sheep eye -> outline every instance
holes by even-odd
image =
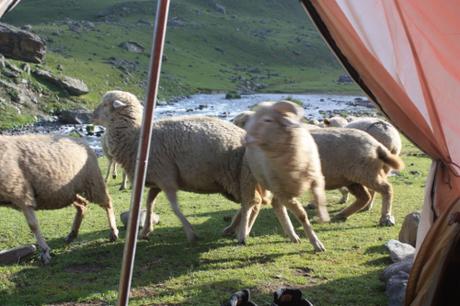
[[[273,122],[273,120],[269,118],[266,118],[262,121],[269,123]]]

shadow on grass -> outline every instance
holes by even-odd
[[[116,294],[123,253],[125,230],[120,228],[120,239],[113,243],[108,241],[109,229],[102,231],[97,231],[81,234],[74,243],[67,245],[63,242],[65,237],[47,240],[53,251],[51,264],[47,266],[41,266],[36,259],[30,263],[11,271],[18,271],[11,274],[7,279],[13,284],[13,288],[0,288],[0,301],[6,305],[16,305],[54,303],[60,302],[93,300],[92,296],[107,295],[107,301],[111,303],[116,299]],[[181,227],[162,225],[156,228],[149,241],[142,240],[138,241],[134,274],[134,288],[151,287],[159,286],[166,281],[191,272],[198,268],[201,271],[218,269],[219,264],[223,263],[229,268],[241,268],[256,263],[275,262],[278,257],[292,254],[282,251],[276,254],[257,254],[249,258],[241,258],[236,254],[229,254],[227,258],[217,259],[202,259],[201,254],[217,249],[236,245],[236,240],[231,238],[222,238],[221,233],[227,222],[223,219],[234,214],[235,210],[226,210],[205,214],[209,217],[205,222],[194,225],[195,230],[201,238],[197,243],[193,244],[188,243]],[[263,210],[259,218],[260,222],[255,225],[254,232],[267,234],[267,228],[273,234],[273,215],[270,210]],[[234,282],[229,282],[227,287],[234,288],[239,286],[230,286]],[[262,240],[256,244],[265,244]],[[272,242],[270,244],[283,242]]]

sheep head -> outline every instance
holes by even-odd
[[[245,126],[247,133],[245,140],[245,145],[257,145],[262,149],[268,151],[278,151],[282,148],[288,146],[292,143],[292,138],[297,128],[302,127],[303,109],[299,107],[295,104],[289,101],[280,101],[278,102],[264,102],[258,105],[255,112],[248,120]]]
[[[108,91],[102,98],[102,101],[96,108],[93,113],[93,123],[101,125],[108,127],[109,123],[117,118],[131,119],[133,123],[140,124],[142,116],[142,106],[137,98],[132,93],[121,91],[116,90],[112,91]]]

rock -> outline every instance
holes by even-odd
[[[87,85],[81,80],[67,76],[61,77],[54,76],[51,72],[45,70],[39,69],[35,69],[33,72],[34,75],[39,78],[50,82],[66,90],[71,95],[79,96],[85,94],[89,92]]]
[[[66,76],[64,76],[60,81],[60,86],[64,89],[68,91],[70,95],[79,96],[85,94],[89,92],[89,90],[87,86],[82,80]]]
[[[386,289],[385,292],[388,297],[388,306],[400,306],[404,305],[405,293],[409,276],[407,272],[401,271],[397,273],[397,274],[390,278],[386,285]]]
[[[414,255],[410,255],[405,258],[399,262],[394,263],[386,267],[380,275],[379,278],[382,281],[386,283],[391,277],[395,275],[399,272],[402,271],[409,274],[413,265]]]
[[[408,214],[405,218],[400,230],[399,235],[399,240],[404,243],[411,244],[414,248],[416,245],[416,241],[417,231],[421,216],[420,212],[413,212]]]
[[[221,4],[216,3],[215,6],[216,9],[219,13],[226,14],[226,10],[225,6],[224,6]]]
[[[353,81],[353,80],[349,75],[345,74],[342,75],[341,74],[337,80],[337,83],[352,83]]]
[[[170,18],[168,22],[168,26],[171,27],[181,27],[186,25],[186,23],[185,21],[181,19],[176,16],[175,16],[171,18]]]
[[[37,249],[35,245],[31,244],[29,245],[21,246],[11,249],[5,250],[1,250],[0,253],[0,265],[13,264],[17,263],[22,259],[32,255]]]
[[[389,240],[385,245],[389,251],[390,252],[390,256],[393,262],[398,262],[415,253],[415,248],[409,244],[403,243],[397,240]]]
[[[144,52],[145,48],[143,46],[136,42],[131,41],[127,41],[120,44],[119,47],[120,47],[130,52],[135,53],[140,53]]]
[[[61,123],[66,124],[87,124],[91,122],[92,114],[92,113],[86,110],[82,109],[78,109],[76,110],[66,110],[62,111],[58,114],[58,118]]]
[[[4,23],[0,23],[0,51],[5,57],[35,63],[41,63],[45,57],[46,51],[46,47],[44,41],[37,35],[32,33]]]
[[[129,218],[129,211],[127,211],[120,214],[120,218],[126,229],[127,227],[127,226]],[[139,223],[139,228],[142,228],[145,222],[146,212],[146,210],[141,210],[140,214]],[[160,216],[158,214],[154,213],[152,213],[153,215],[153,223],[154,225],[159,224],[160,220]]]

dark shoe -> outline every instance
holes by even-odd
[[[222,304],[222,306],[258,306],[254,302],[250,301],[250,293],[248,289],[245,289],[240,291],[236,292],[231,296],[229,300]]]
[[[313,304],[306,299],[302,297],[302,292],[298,289],[285,288],[281,288],[274,292],[274,300],[272,304],[270,305],[275,306],[313,306]]]

